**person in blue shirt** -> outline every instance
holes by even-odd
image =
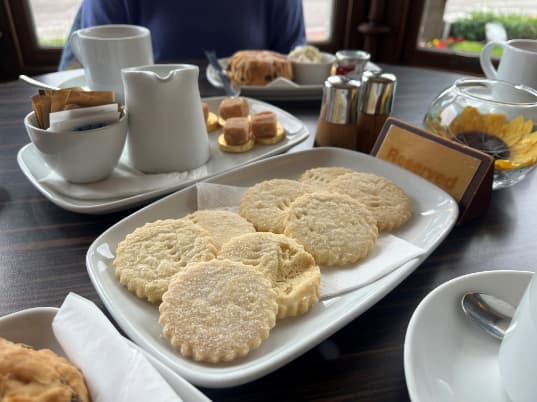
[[[238,50],[249,49],[267,49],[286,54],[296,47],[306,43],[302,0],[194,0],[190,1],[174,0],[83,0],[79,13],[75,19],[72,30],[98,25],[113,24],[129,24],[145,26],[150,29],[155,62],[171,62],[179,60],[204,58],[204,50],[215,50],[218,57],[228,57]],[[74,61],[68,42],[63,51],[59,69],[65,69]]]

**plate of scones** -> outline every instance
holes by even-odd
[[[262,50],[241,50],[228,57],[219,59],[220,63],[232,80],[241,86],[241,93],[246,96],[267,100],[298,100],[321,99],[324,79],[318,82],[304,83],[297,82],[297,74],[294,67],[292,58],[274,51]],[[206,70],[206,78],[213,87],[223,88],[223,84],[216,70],[210,64]],[[382,68],[369,61],[365,69],[379,72]],[[317,51],[319,57],[328,54]]]
[[[412,173],[371,156],[339,148],[317,148],[296,153],[275,156],[215,176],[202,183],[178,191],[139,210],[111,227],[96,239],[87,251],[86,266],[91,280],[106,307],[124,332],[139,346],[193,384],[214,388],[230,387],[252,381],[277,369],[315,346],[371,307],[414,271],[447,235],[456,222],[459,210],[456,201],[441,189]],[[389,235],[422,251],[389,270],[374,263],[380,254],[391,252],[380,244]],[[323,285],[334,271],[355,274],[365,269],[380,273],[358,287],[341,288],[339,293],[324,294]],[[223,194],[214,194],[223,207],[212,209],[201,202],[202,185],[224,189],[241,188],[238,197],[224,206]]]

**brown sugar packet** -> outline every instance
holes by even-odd
[[[43,129],[47,129],[49,126],[49,117],[51,106],[51,100],[49,96],[43,95],[37,95],[32,96],[32,107],[35,113],[36,118],[38,126]]]

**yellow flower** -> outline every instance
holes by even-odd
[[[489,154],[495,158],[495,170],[500,171],[522,168],[535,164],[537,160],[537,131],[533,131],[534,125],[531,119],[526,120],[520,115],[509,121],[504,114],[496,113],[480,113],[476,107],[467,107],[443,130],[432,130],[453,140],[460,142]]]

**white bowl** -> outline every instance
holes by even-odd
[[[44,160],[49,166],[53,170],[67,181],[74,183],[89,183],[104,179],[111,174],[118,162],[125,143],[127,132],[127,115],[126,111],[118,122],[95,129],[80,131],[59,132],[49,131],[37,127],[34,111],[25,116],[24,122],[29,138],[39,151]]]
[[[325,80],[331,73],[332,66],[335,61],[335,55],[321,51],[321,62],[317,63],[292,61],[293,73],[293,81],[301,85],[319,85],[323,84]]]

